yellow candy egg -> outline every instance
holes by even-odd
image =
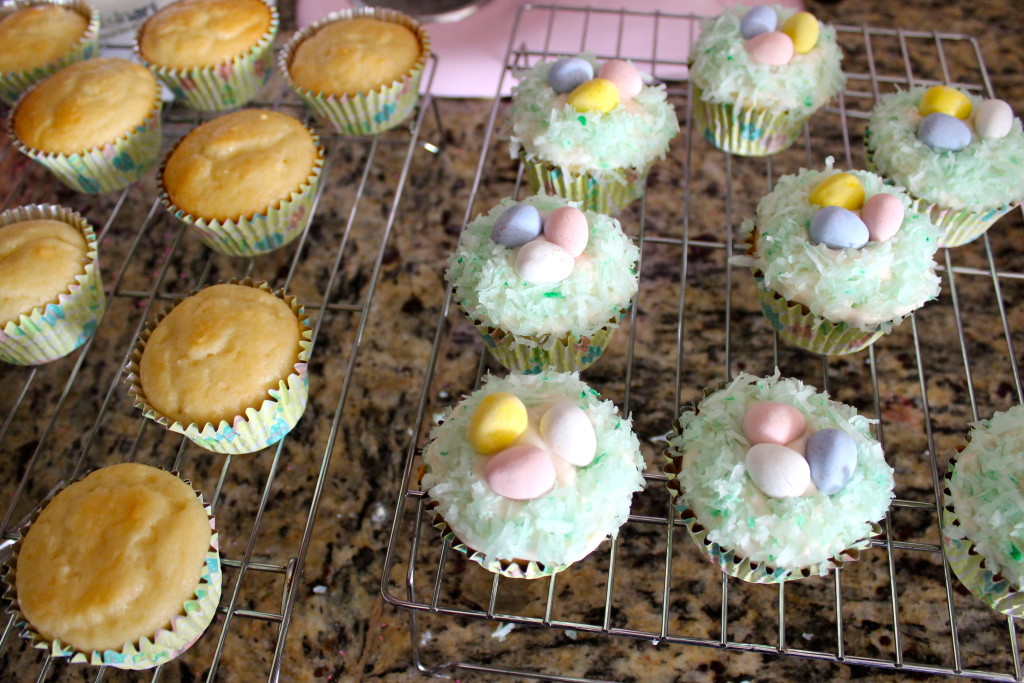
[[[824,207],[831,206],[837,206],[852,211],[859,211],[865,202],[865,189],[857,177],[849,173],[837,173],[820,182],[811,193],[808,199],[809,203]]]
[[[818,40],[820,29],[818,20],[810,12],[798,12],[785,21],[782,28],[782,32],[789,36],[793,41],[795,53],[804,54],[813,49]]]
[[[479,454],[488,455],[501,451],[511,445],[528,427],[528,415],[525,406],[517,396],[506,392],[499,392],[485,397],[476,409],[470,421],[468,437],[471,445]]]
[[[972,105],[968,97],[954,88],[946,86],[933,86],[926,91],[919,104],[919,112],[923,117],[936,112],[953,116],[962,120],[968,119],[972,112]]]
[[[620,96],[618,89],[612,81],[601,78],[595,78],[580,85],[571,92],[568,98],[568,103],[580,112],[595,111],[605,113],[609,112],[619,104]]]

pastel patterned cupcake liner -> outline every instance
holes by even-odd
[[[582,203],[582,209],[614,216],[645,193],[647,174],[650,166],[640,169],[618,169],[611,178],[600,179],[587,172],[576,173],[541,159],[530,159],[526,153],[520,153],[520,159],[524,166],[525,174],[532,193],[542,192]]]
[[[742,156],[755,157],[772,155],[789,147],[798,139],[804,125],[815,111],[788,111],[774,112],[764,109],[741,107],[728,103],[714,103],[703,100],[703,90],[694,81],[693,86],[693,115],[697,131],[718,149]]]
[[[215,617],[222,593],[222,572],[218,536],[211,507],[204,505],[212,534],[203,569],[193,597],[183,603],[182,612],[171,619],[170,628],[160,629],[150,638],[143,638],[137,642],[126,643],[121,650],[87,651],[78,650],[57,640],[50,640],[34,630],[21,610],[17,595],[17,563],[24,536],[49,502],[67,486],[83,479],[83,475],[50,494],[33,512],[3,569],[4,597],[8,603],[8,611],[14,618],[14,625],[20,629],[20,635],[31,643],[33,648],[44,650],[52,657],[67,657],[70,663],[112,666],[119,669],[140,670],[152,668],[169,661],[180,655],[199,639]],[[195,492],[199,502],[203,501],[202,493]],[[174,475],[181,477],[175,470]]]
[[[19,0],[0,9],[0,19],[29,6],[43,4],[61,5],[72,9],[84,17],[87,21],[86,29],[76,44],[66,53],[52,63],[27,70],[0,73],[0,100],[9,105],[14,105],[23,92],[39,81],[72,63],[92,58],[99,53],[100,12],[82,0]]]
[[[148,402],[140,381],[140,363],[147,342],[159,323],[172,310],[173,305],[146,325],[139,337],[124,370],[129,387],[128,393],[135,406],[142,410],[144,417],[153,420],[171,431],[184,435],[200,447],[210,451],[229,454],[243,454],[257,451],[277,443],[297,424],[305,409],[308,397],[308,382],[307,367],[310,354],[312,333],[309,318],[296,298],[271,289],[267,283],[246,279],[241,281],[232,280],[228,283],[257,288],[272,294],[287,303],[303,328],[300,340],[300,350],[292,373],[280,381],[277,388],[269,391],[270,396],[257,408],[251,407],[233,418],[230,424],[224,419],[218,424],[181,423],[162,414]]]
[[[372,135],[395,128],[408,118],[418,103],[420,81],[430,52],[430,38],[417,22],[409,16],[392,9],[368,7],[333,12],[322,19],[296,32],[281,51],[278,60],[278,68],[290,88],[302,99],[318,121],[335,131],[355,135]],[[361,17],[399,24],[410,29],[418,37],[421,47],[421,57],[410,71],[399,80],[369,92],[350,95],[332,95],[310,91],[299,86],[292,80],[289,70],[294,52],[300,43],[326,25],[335,21],[352,19]]]
[[[193,109],[203,111],[220,111],[240,107],[253,99],[269,78],[273,69],[273,44],[279,28],[279,16],[276,6],[264,1],[268,8],[271,16],[270,26],[257,43],[244,54],[214,65],[179,69],[161,66],[149,62],[141,52],[140,39],[145,29],[145,23],[137,32],[134,47],[135,54],[141,63],[152,71],[182,103]]]
[[[171,214],[194,230],[205,245],[218,252],[229,255],[247,257],[270,252],[291,242],[304,231],[313,213],[313,205],[324,162],[323,148],[319,145],[319,138],[313,131],[309,131],[317,148],[317,156],[309,176],[289,197],[270,207],[264,212],[225,221],[208,220],[191,215],[173,203],[163,185],[164,170],[167,162],[174,150],[166,155],[159,171],[161,182],[160,200]]]
[[[98,242],[92,226],[78,212],[56,205],[30,205],[9,210],[0,215],[0,226],[35,219],[51,219],[66,223],[80,230],[86,238],[86,248],[84,272],[76,276],[73,282],[52,302],[36,308],[14,320],[8,321],[0,330],[0,360],[17,365],[34,365],[48,362],[67,355],[82,345],[95,332],[104,313],[106,301],[97,260]]]
[[[1014,585],[998,571],[990,569],[985,558],[977,552],[974,543],[969,538],[955,539],[948,536],[945,532],[945,528],[960,525],[949,485],[952,475],[955,471],[956,459],[951,457],[944,478],[944,493],[945,505],[942,511],[941,525],[943,530],[942,537],[943,548],[950,566],[960,581],[969,591],[990,608],[1007,615],[1017,617],[1024,617],[1024,593],[1019,586]]]

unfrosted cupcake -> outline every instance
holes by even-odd
[[[669,143],[679,129],[674,107],[668,102],[665,85],[650,83],[651,77],[641,73],[627,60],[614,59],[600,64],[589,52],[551,62],[542,62],[519,76],[520,82],[514,87],[509,126],[511,156],[522,159],[532,192],[542,191],[583,203],[584,208],[610,214],[616,213],[643,194],[649,167],[667,154]]]
[[[456,251],[449,257],[446,278],[453,286],[457,303],[478,329],[492,355],[507,368],[533,373],[546,369],[565,371],[585,369],[601,355],[637,290],[638,249],[622,231],[616,218],[577,209],[578,204],[558,197],[535,195],[518,202],[508,198],[466,226]]]
[[[1024,447],[1024,406],[1016,406],[1005,412],[996,413],[991,419],[973,423],[965,446],[960,453],[950,460],[945,480],[945,505],[942,515],[943,546],[951,567],[961,581],[974,595],[991,608],[1010,616],[1024,616],[1024,496],[1020,486],[1024,478],[1024,462],[1021,457]]]
[[[913,199],[915,211],[927,214],[942,230],[940,246],[949,247],[960,246],[977,238],[1001,217],[1024,200],[1024,134],[1020,120],[1003,100],[987,100],[947,86],[920,87],[883,96],[871,112],[865,137],[869,166],[891,182],[905,187]]]
[[[939,284],[934,257],[938,247],[938,231],[925,215],[917,213],[905,193],[866,171],[837,172],[829,158],[823,171],[803,169],[797,174],[780,177],[773,191],[759,202],[755,218],[745,220],[740,229],[748,241],[747,256],[735,257],[733,263],[750,267],[756,277],[763,312],[773,327],[787,342],[816,353],[838,355],[860,351],[897,326],[906,316],[938,295]]]
[[[136,51],[141,60],[164,82],[174,95],[188,106],[200,110],[225,110],[243,105],[255,97],[272,72],[273,42],[278,30],[277,7],[262,0],[179,0],[159,10],[144,23],[137,36]]]
[[[339,132],[350,134],[376,134],[398,126],[409,117],[417,103],[419,85],[430,50],[430,38],[414,19],[396,10],[380,8],[364,8],[335,12],[297,32],[281,51],[279,68],[289,85],[305,103],[320,122]]]
[[[8,119],[9,130],[15,143],[24,154],[46,167],[67,185],[76,191],[93,194],[121,189],[140,178],[155,163],[160,147],[160,121],[161,101],[156,80],[148,70],[130,61],[116,58],[95,58],[71,64],[38,83],[20,99]]]
[[[69,209],[54,205],[30,205],[9,210],[0,215],[0,360],[19,365],[33,365],[47,362],[67,355],[83,344],[96,329],[106,307],[97,258],[97,239],[92,227],[81,215]]]
[[[0,100],[12,106],[20,95],[35,83],[71,63],[91,58],[97,53],[100,18],[99,12],[84,2],[73,0],[65,2],[46,2],[42,0],[25,0],[6,5],[0,12]]]
[[[271,290],[267,284],[246,281],[209,286],[184,299],[144,330],[126,368],[132,398],[145,417],[186,436],[204,449],[225,453],[249,453],[275,444],[295,426],[305,409],[308,395],[307,363],[310,347],[309,319],[295,298]]]
[[[797,13],[777,5],[762,5],[751,8],[738,5],[724,9],[721,15],[701,21],[701,33],[690,49],[690,78],[693,86],[695,126],[718,149],[744,156],[763,156],[776,153],[790,146],[797,138],[807,120],[843,89],[846,80],[840,65],[842,57],[833,27],[820,23],[808,12]]]
[[[629,420],[618,417],[615,406],[579,380],[576,374],[545,372],[538,375],[513,374],[505,378],[485,377],[483,386],[444,414],[443,422],[434,428],[423,454],[424,472],[421,485],[435,504],[435,525],[455,541],[455,547],[490,571],[514,578],[535,578],[556,573],[589,554],[606,538],[615,536],[628,517],[632,495],[643,488],[643,458]]]
[[[4,580],[11,611],[33,645],[56,657],[70,657],[70,662],[147,670],[182,654],[203,632],[215,616],[222,588],[218,542],[211,513],[191,486],[174,475],[150,466],[128,463],[99,469],[63,489],[42,505],[6,563]]]
[[[309,220],[323,162],[323,153],[318,143],[318,137],[293,117],[270,110],[246,109],[216,118],[190,131],[170,153],[161,171],[162,198],[170,212],[195,230],[206,245],[222,253],[249,256],[270,251],[290,242],[302,233]]]
[[[782,378],[777,374],[761,379],[743,372],[692,407],[684,407],[669,443],[667,471],[669,487],[686,528],[704,556],[731,576],[755,583],[772,583],[827,574],[831,569],[857,557],[881,531],[876,521],[883,518],[893,496],[893,470],[886,463],[880,445],[871,434],[870,420],[798,380]]]

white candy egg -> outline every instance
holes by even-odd
[[[810,483],[810,469],[804,455],[784,446],[767,443],[753,445],[747,452],[746,461],[748,472],[755,485],[766,495],[776,498],[789,498],[801,496]]]
[[[516,259],[515,269],[518,275],[529,283],[553,283],[562,281],[570,276],[575,266],[575,260],[570,254],[560,247],[544,239],[536,239],[521,246],[518,251]]]
[[[1014,118],[1012,109],[1008,103],[1002,100],[994,99],[985,101],[975,110],[974,119],[974,127],[979,137],[986,139],[999,139],[1005,137],[1011,130]]]
[[[583,467],[591,463],[596,453],[596,435],[592,424],[585,411],[572,403],[562,402],[554,405],[545,412],[540,421],[539,428],[540,433],[550,451],[561,458],[577,466]]]

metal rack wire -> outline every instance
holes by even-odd
[[[409,175],[424,172],[443,145],[438,111],[430,93],[438,59],[431,55],[423,82],[425,91],[415,115],[406,127],[370,138],[355,138],[319,131],[327,153],[309,224],[298,240],[271,254],[241,260],[210,252],[159,204],[152,172],[114,197],[92,198],[69,192],[7,145],[0,152],[0,171],[8,180],[2,206],[50,201],[74,207],[97,226],[108,305],[100,330],[70,357],[47,365],[28,368],[0,366],[0,383],[8,389],[1,397],[0,451],[8,461],[0,485],[5,500],[0,558],[7,556],[28,514],[47,493],[98,465],[137,460],[178,471],[204,494],[218,521],[225,578],[220,614],[206,635],[182,657],[143,675],[157,681],[169,669],[179,678],[201,675],[208,681],[216,680],[225,650],[240,650],[252,666],[246,678],[288,679],[285,648],[328,470],[346,410],[382,264]],[[245,457],[210,454],[142,419],[125,396],[122,371],[135,338],[155,311],[194,289],[231,277],[261,279],[298,296],[312,316],[311,403],[297,429],[274,447]],[[111,673],[106,667],[85,670],[26,647],[10,617],[0,633],[0,656],[7,675],[40,680],[84,675],[100,682]],[[214,117],[171,105],[163,116],[164,148],[200,122]],[[270,96],[250,105],[282,110],[308,121],[309,114],[276,75],[263,92]],[[282,514],[299,532],[266,545],[266,517]],[[254,654],[247,638],[261,628],[272,651]],[[301,490],[301,499],[276,512],[272,500],[292,490]],[[331,425],[322,443],[311,436],[316,413]],[[321,211],[327,191],[339,216]],[[329,358],[317,357],[317,346],[338,346]],[[426,121],[434,127],[429,140],[420,135]],[[294,486],[296,475],[312,482],[307,488]],[[321,379],[328,370],[337,381]]]
[[[414,664],[423,672],[441,677],[459,670],[575,681],[612,677],[615,671],[563,657],[559,666],[529,653],[534,642],[547,654],[553,628],[574,639],[594,633],[599,647],[625,651],[630,638],[669,648],[688,645],[924,673],[960,675],[995,680],[1023,680],[1015,622],[985,608],[958,585],[940,551],[938,514],[942,506],[940,468],[966,432],[967,423],[1024,400],[1014,342],[1024,266],[1008,230],[999,226],[972,245],[939,253],[944,293],[864,353],[842,358],[819,357],[783,346],[761,317],[747,273],[734,273],[727,256],[739,250],[732,233],[781,174],[820,165],[827,154],[837,156],[839,167],[864,167],[858,142],[869,110],[880,94],[919,83],[952,83],[990,97],[995,95],[977,41],[966,35],[838,25],[849,82],[836,105],[816,114],[797,147],[765,160],[735,158],[715,150],[693,133],[690,85],[685,78],[665,81],[684,125],[681,143],[649,180],[647,198],[619,217],[641,248],[641,286],[627,323],[604,358],[582,376],[632,416],[648,462],[647,491],[634,497],[633,513],[617,538],[563,574],[528,585],[488,573],[442,543],[418,483],[419,455],[433,416],[475,386],[485,368],[504,372],[483,354],[473,375],[456,366],[471,335],[448,290],[437,326],[400,488],[381,588],[386,601],[408,611]],[[660,469],[663,437],[680,405],[739,369],[766,374],[774,367],[811,383],[878,419],[877,435],[897,473],[896,499],[882,524],[885,531],[861,561],[826,578],[770,587],[744,584],[703,563],[673,511]],[[666,36],[695,36],[698,16],[532,5],[523,7],[512,30],[497,94],[515,70],[554,56],[589,49],[599,58],[630,57],[658,78],[675,77],[686,62],[666,53]],[[503,196],[521,193],[521,171],[515,182],[492,171],[507,152],[499,138],[505,104],[496,95],[463,224]],[[510,634],[511,646],[480,644],[479,620],[532,627]],[[649,30],[649,54],[623,54],[623,34]],[[460,649],[431,647],[432,635],[425,623],[452,630]],[[617,23],[617,42],[595,45],[590,29],[609,20]],[[528,20],[548,27],[537,45],[518,33]]]

